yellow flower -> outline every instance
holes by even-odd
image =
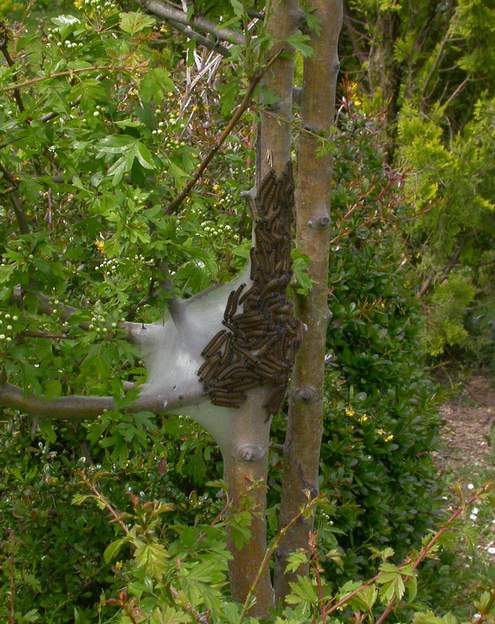
[[[105,245],[104,241],[100,239],[99,238],[96,242],[95,240],[95,244],[97,248],[100,253],[104,253],[104,249]]]
[[[364,423],[368,421],[369,419],[367,415],[365,414],[359,418],[359,422],[362,423]]]
[[[394,435],[392,434],[387,434],[389,435],[385,436],[384,440],[385,442],[389,442],[393,440],[394,439]]]
[[[355,412],[353,408],[351,407],[347,407],[345,410],[346,415],[350,417],[353,417],[355,414]]]

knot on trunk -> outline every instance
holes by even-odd
[[[294,392],[294,399],[301,402],[308,403],[312,403],[318,400],[319,396],[317,389],[314,386],[308,385],[296,389]]]
[[[237,446],[236,453],[239,459],[246,462],[253,462],[261,460],[265,455],[267,450],[266,447],[250,444],[245,444]]]
[[[319,230],[327,228],[330,224],[330,217],[327,215],[323,215],[316,217],[308,221],[308,226],[314,229]]]

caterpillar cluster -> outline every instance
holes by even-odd
[[[293,217],[294,193],[291,162],[278,179],[273,170],[266,175],[261,184],[255,200],[256,215],[255,230],[256,247],[251,248],[251,286],[247,289],[244,283],[230,293],[224,313],[223,323],[225,327],[212,338],[201,353],[205,361],[198,371],[198,375],[214,405],[238,408],[246,398],[246,391],[264,385],[271,386],[271,391],[264,406],[268,417],[278,411],[284,398],[295,355],[302,339],[302,324],[294,317],[292,304],[287,297],[287,287],[292,277],[291,264],[291,229]]]

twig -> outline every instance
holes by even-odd
[[[458,86],[454,91],[449,97],[443,106],[445,110],[457,96],[458,94],[462,92],[467,84],[470,80],[470,76],[467,76]]]
[[[34,78],[12,85],[8,85],[2,88],[6,91],[23,88],[43,81],[66,76],[70,76],[97,71],[111,72],[122,71],[130,71],[136,69],[136,67],[141,68],[145,67],[148,63],[144,62],[139,64],[135,67],[123,66],[97,66],[59,71],[52,74]]]
[[[84,471],[81,471],[81,478],[83,482],[86,486],[103,505],[105,507],[116,523],[118,523],[121,528],[127,537],[131,533],[127,526],[122,519],[122,513],[115,510],[108,499],[98,489],[95,484],[91,482]]]
[[[5,179],[10,183],[11,187],[9,188],[10,198],[18,224],[20,232],[23,234],[29,233],[29,226],[27,218],[23,208],[22,202],[16,191],[19,184],[18,178],[5,168],[3,164],[0,161],[0,170],[3,174]]]
[[[21,337],[34,338],[40,338],[57,340],[71,338],[66,334],[58,334],[39,331],[24,331],[17,335]]]
[[[454,254],[445,267],[444,266],[441,272],[443,275],[440,284],[447,279],[448,275],[451,271],[457,264],[462,248],[463,247],[459,247]],[[429,289],[435,279],[438,275],[438,273],[432,273],[425,279],[416,294],[416,298],[422,298]]]
[[[422,548],[412,563],[410,558],[406,559],[400,567],[404,567],[408,566],[414,571],[418,568],[431,551],[442,535],[450,529],[452,524],[475,502],[485,493],[494,487],[494,483],[489,483],[477,492],[462,505],[452,513],[444,524]],[[380,572],[348,594],[344,596],[332,606],[326,609],[326,615],[330,615],[345,605],[364,589],[373,585],[380,576]],[[395,599],[391,599],[376,624],[382,624],[392,611],[395,605]]]
[[[199,166],[189,182],[183,190],[168,206],[166,212],[171,213],[175,211],[189,194],[212,160],[234,128],[244,113],[250,106],[252,96],[256,88],[264,74],[282,52],[281,48],[277,53],[275,53],[262,69],[253,77],[243,98],[230,120],[213,147],[210,150]]]
[[[449,41],[449,30],[448,27],[441,42],[436,56],[422,87],[421,98],[423,102],[426,98],[426,92],[430,82],[442,59],[444,51],[446,45]]]

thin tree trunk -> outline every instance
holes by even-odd
[[[282,58],[278,58],[266,73],[262,83],[263,89],[269,93],[270,101],[275,98],[275,103],[265,107],[267,112],[262,112],[258,140],[256,181],[258,185],[272,166],[277,176],[281,174],[290,158],[292,109],[293,95],[294,55],[287,49]],[[267,23],[267,32],[273,37],[275,50],[296,30],[299,13],[297,0],[272,0]]]
[[[233,428],[234,441],[230,452],[224,452],[224,473],[232,505],[232,513],[246,509],[246,501],[250,501],[248,509],[252,512],[251,538],[243,548],[237,549],[231,539],[230,547],[233,558],[230,564],[231,590],[234,599],[243,603],[252,586],[266,550],[266,491],[268,468],[268,452],[270,423],[266,421],[266,411],[260,407],[265,401],[257,399],[258,410],[244,410],[245,415],[240,414]],[[275,96],[277,102],[262,113],[259,126],[256,171],[256,187],[272,167],[277,176],[281,175],[290,159],[292,100],[294,65],[293,55],[288,51],[275,61],[266,73],[262,82],[263,89],[270,92],[270,100]],[[266,27],[274,41],[272,52],[276,52],[295,29],[298,13],[296,0],[273,0]],[[269,570],[265,569],[254,591],[256,601],[250,612],[251,616],[266,617],[273,604],[273,591]],[[243,459],[242,441],[259,437],[258,449],[247,449]],[[258,391],[262,393],[267,390],[262,388]]]
[[[265,519],[269,437],[270,423],[266,422],[266,412],[261,407],[266,397],[266,389],[260,388],[253,393],[234,417],[236,422],[232,426],[232,445],[222,450],[224,463],[224,477],[227,484],[232,514],[246,509],[251,513],[250,538],[241,548],[237,548],[230,532],[229,537],[229,549],[233,557],[230,563],[230,577],[232,597],[243,604],[253,584],[266,550],[266,523]],[[268,569],[260,578],[253,594],[256,601],[249,614],[261,617],[266,616],[273,605],[273,591]],[[249,440],[250,444],[246,445],[244,440]]]
[[[322,402],[323,398],[324,358],[328,310],[329,198],[331,175],[331,160],[329,155],[320,156],[321,145],[317,135],[327,133],[334,120],[336,81],[339,69],[338,42],[343,13],[342,0],[311,0],[310,5],[320,21],[320,34],[312,36],[313,55],[304,61],[304,82],[302,100],[302,127],[312,131],[300,133],[296,187],[297,248],[310,259],[309,272],[314,284],[309,296],[298,301],[298,316],[308,327],[297,356],[290,396],[288,429],[284,449],[284,467],[280,516],[280,526],[285,526],[294,518],[307,500],[307,492],[314,497],[318,491],[319,458],[323,426]],[[283,600],[289,589],[288,583],[294,576],[285,573],[287,555],[297,549],[308,547],[308,537],[313,524],[313,520],[301,518],[288,533],[278,549],[275,582],[276,601]]]

